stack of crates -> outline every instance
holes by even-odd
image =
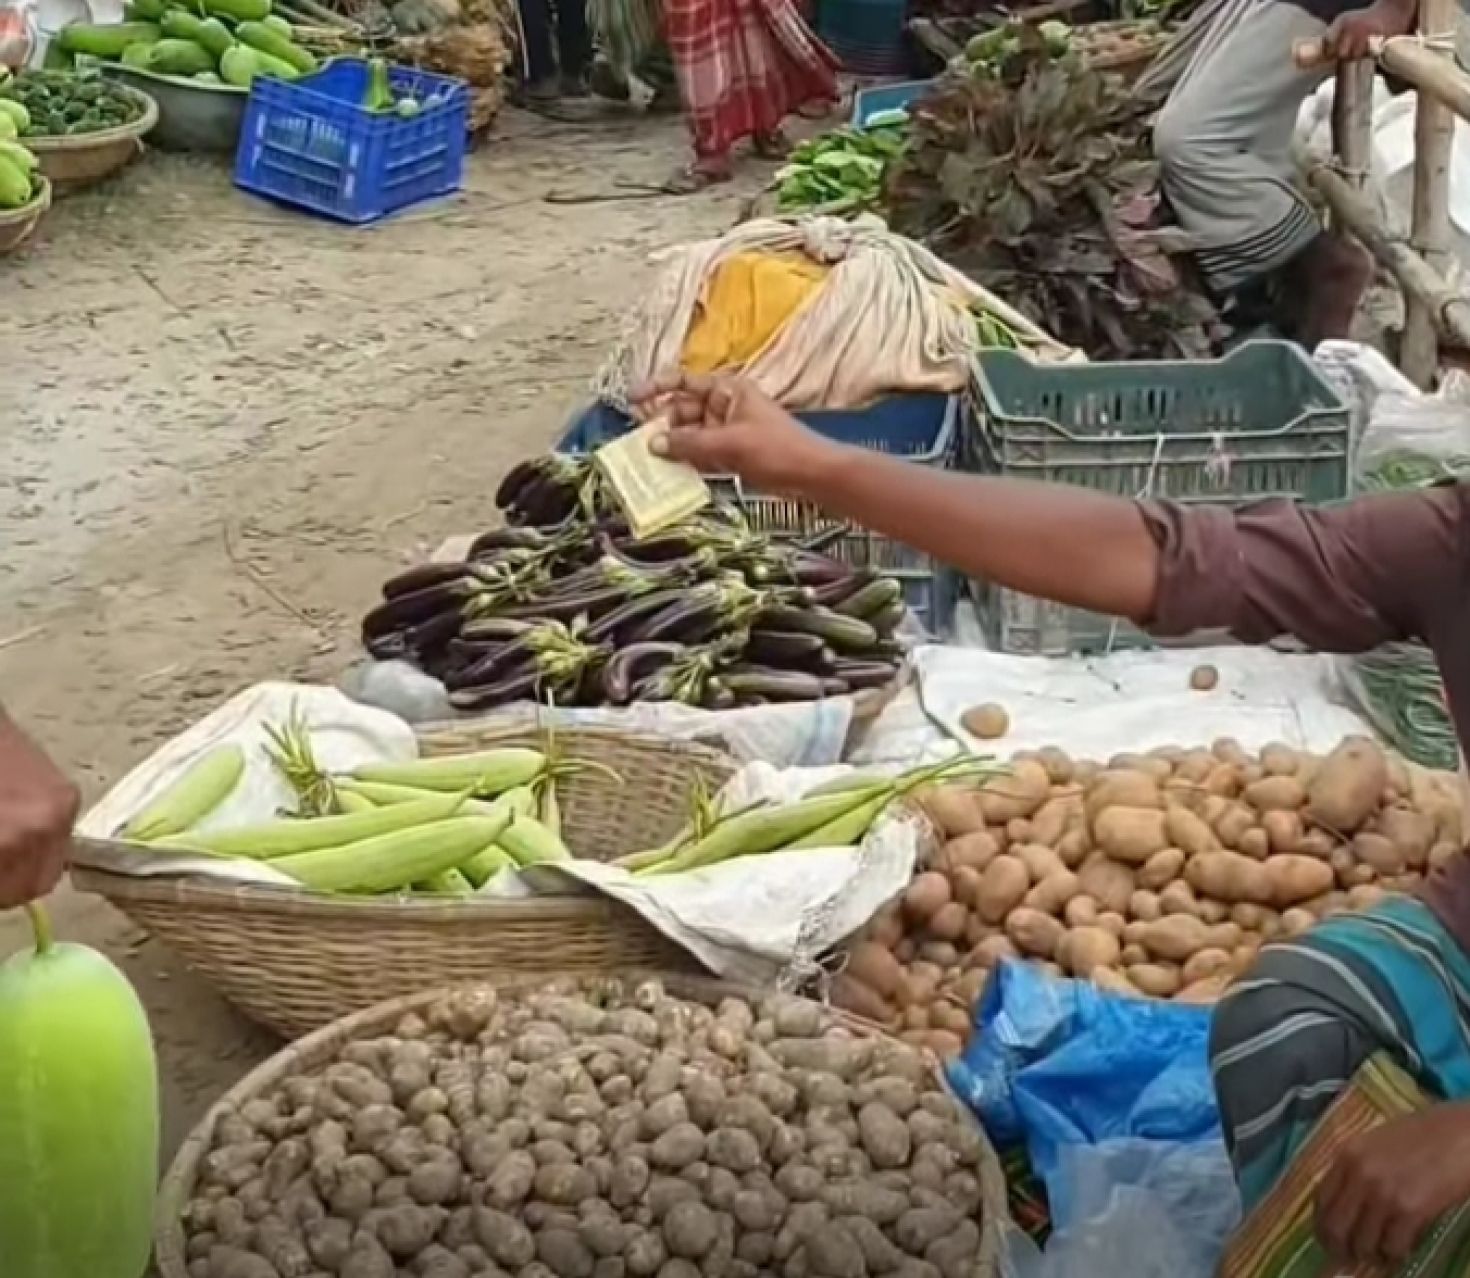
[[[1072,484],[1126,497],[1238,505],[1276,496],[1325,503],[1347,495],[1350,442],[1350,409],[1301,350],[1287,341],[1247,341],[1219,360],[1042,365],[1012,351],[984,351],[976,361],[972,389],[972,409],[961,444],[961,468],[982,474]],[[997,650],[1017,654],[1056,655],[1098,652],[1149,643],[1139,630],[1105,616],[1063,607],[972,578],[970,588],[988,643]]]
[[[894,395],[864,410],[822,411],[798,414],[804,423],[830,439],[902,457],[909,462],[946,469],[953,467],[966,402],[965,397],[936,394]],[[931,634],[942,637],[952,625],[958,582],[950,571],[931,557],[868,530],[852,528],[824,552],[854,566],[871,566],[902,582],[906,605]],[[809,503],[748,490],[734,477],[717,477],[710,480],[717,499],[738,507],[757,531],[806,537],[815,535],[840,523]],[[576,417],[557,449],[570,454],[587,454],[632,428],[629,417],[612,407],[598,402]]]

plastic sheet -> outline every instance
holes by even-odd
[[[1210,1008],[1131,998],[1104,992],[1088,983],[1055,979],[1030,964],[1007,962],[998,967],[975,1011],[976,1030],[964,1055],[949,1065],[950,1083],[980,1116],[997,1146],[1025,1145],[1034,1169],[1046,1186],[1055,1224],[1065,1226],[1071,1219],[1062,1155],[1070,1148],[1133,1138],[1182,1144],[1219,1141],[1219,1116],[1207,1059]]]
[[[1212,1278],[1226,1241],[1240,1219],[1240,1202],[1224,1145],[1219,1139],[1188,1144],[1127,1139],[1090,1146],[1067,1146],[1061,1152],[1056,1176],[1064,1189],[1070,1224],[1054,1232],[1043,1251],[1017,1230],[1007,1238],[1005,1278],[1093,1278],[1097,1275],[1126,1275],[1130,1278]]]

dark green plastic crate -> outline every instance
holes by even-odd
[[[1275,496],[1321,502],[1341,499],[1347,493],[1350,410],[1301,349],[1289,342],[1247,341],[1220,360],[1043,365],[1010,351],[985,352],[977,359],[972,387],[974,406],[961,447],[961,468],[984,474],[1077,485],[1122,496],[1239,505]],[[1105,617],[1053,604],[973,579],[969,585],[989,642],[1000,652],[1053,655],[1093,652],[1150,642],[1138,629]]]

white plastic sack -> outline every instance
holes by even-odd
[[[1375,76],[1373,84],[1372,139],[1370,194],[1381,203],[1390,233],[1401,235],[1408,233],[1412,212],[1412,178],[1415,155],[1414,122],[1418,96],[1413,90],[1392,96],[1381,76]],[[1454,253],[1461,263],[1470,263],[1470,126],[1457,116],[1451,153],[1448,196]],[[1336,83],[1330,76],[1301,107],[1295,133],[1296,146],[1315,163],[1327,163],[1332,157],[1331,118]]]
[[[282,727],[296,713],[308,728],[318,762],[329,771],[346,771],[366,763],[416,758],[418,751],[412,728],[391,714],[358,704],[334,689],[310,685],[264,682],[236,695],[132,769],[79,823],[78,833],[87,838],[109,839],[201,757],[224,744],[236,743],[245,750],[246,768],[237,789],[201,825],[201,829],[227,829],[267,820],[294,807],[295,796],[268,758],[266,726]]]
[[[1220,736],[1234,736],[1250,751],[1275,740],[1312,751],[1331,749],[1345,736],[1369,731],[1356,713],[1334,702],[1334,670],[1330,657],[1242,647],[1140,650],[1095,657],[1050,658],[1017,656],[936,645],[917,649],[913,656],[919,689],[907,691],[885,709],[850,762],[909,766],[952,753],[960,740],[979,752],[1007,758],[1017,751],[1058,744],[1075,756],[1103,760],[1116,753],[1173,744],[1205,744]],[[960,717],[967,708],[986,702],[999,702],[1010,714],[1010,732],[998,740],[971,739],[960,726]],[[1208,662],[1221,676],[1214,692],[1196,692],[1188,686],[1191,669]]]
[[[817,957],[863,925],[882,905],[902,891],[912,876],[925,826],[911,816],[900,814],[880,818],[859,848],[807,849],[742,858],[669,877],[637,877],[617,868],[586,861],[542,866],[517,874],[502,874],[493,883],[495,895],[518,896],[567,891],[570,882],[620,900],[720,975],[757,985],[814,974]],[[720,794],[725,810],[736,810],[759,798],[790,802],[848,768],[781,770],[757,761],[739,771]]]

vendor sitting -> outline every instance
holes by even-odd
[[[1277,500],[1240,510],[1125,500],[1074,487],[944,473],[817,437],[747,381],[689,376],[672,378],[639,396],[643,410],[672,422],[658,444],[667,456],[797,498],[926,552],[970,575],[1061,603],[1130,619],[1161,635],[1224,627],[1248,644],[1290,635],[1322,651],[1357,652],[1394,640],[1423,639],[1438,658],[1463,749],[1470,736],[1470,484],[1368,497],[1318,509]],[[1226,1138],[1248,1210],[1271,1189],[1322,1115],[1372,1056],[1385,1052],[1444,1104],[1357,1136],[1323,1180],[1316,1202],[1322,1244],[1343,1262],[1402,1261],[1441,1213],[1470,1199],[1470,858],[1461,858],[1430,879],[1422,899],[1394,898],[1361,914],[1337,916],[1291,941],[1270,945],[1217,1008],[1212,1037],[1212,1061]]]
[[[1372,38],[1405,35],[1415,24],[1417,0],[1379,0],[1365,8],[1351,8],[1359,0],[1249,0],[1227,6],[1172,92],[1156,123],[1154,139],[1163,188],[1175,217],[1195,243],[1197,261],[1209,286],[1220,296],[1238,295],[1284,271],[1282,296],[1303,300],[1306,310],[1293,318],[1295,336],[1310,348],[1323,339],[1345,337],[1371,273],[1371,259],[1357,244],[1324,232],[1299,186],[1291,142],[1301,105],[1332,71],[1332,61],[1365,57]],[[1304,70],[1293,61],[1294,44],[1321,39],[1329,59]]]

